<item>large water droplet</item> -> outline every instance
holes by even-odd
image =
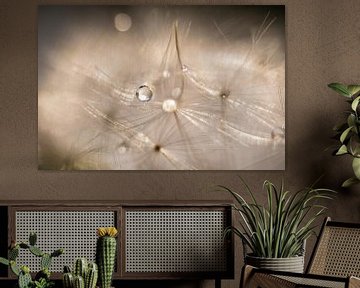
[[[136,97],[137,97],[139,101],[143,102],[147,102],[151,100],[153,95],[153,93],[151,89],[146,85],[142,85],[137,89],[136,93]]]

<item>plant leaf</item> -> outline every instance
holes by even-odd
[[[319,216],[323,214],[326,208],[322,205],[318,205],[317,201],[325,199],[331,199],[332,190],[326,189],[305,188],[291,194],[289,191],[284,191],[283,184],[279,190],[269,181],[265,181],[264,186],[267,196],[267,205],[263,206],[256,202],[255,197],[251,198],[252,202],[248,202],[239,194],[223,186],[219,186],[224,190],[232,194],[237,203],[233,207],[241,216],[240,223],[240,228],[233,227],[226,230],[225,233],[230,232],[229,229],[243,240],[243,243],[251,249],[255,256],[262,257],[290,257],[300,254],[305,240],[314,233],[313,231],[314,227],[313,223]],[[249,193],[249,187],[246,187],[246,192]]]
[[[347,123],[349,127],[351,126],[355,126],[356,120],[356,116],[352,113],[350,114],[349,115],[347,119]]]
[[[15,261],[10,261],[10,267],[13,273],[18,276],[19,275],[21,271],[19,267],[17,266]]]
[[[341,134],[340,139],[341,143],[345,143],[343,142],[347,139],[346,138],[353,127],[351,126],[349,127]]]
[[[352,164],[352,167],[355,175],[357,179],[360,179],[360,158],[354,157]]]
[[[356,85],[352,84],[354,85],[349,85],[347,86],[347,90],[351,96],[352,96],[360,92],[360,85]]]
[[[9,260],[16,260],[17,256],[18,258],[19,252],[19,246],[15,246],[15,247],[9,250],[8,253]]]
[[[9,260],[5,258],[1,257],[0,258],[0,263],[5,265],[9,265]]]
[[[357,111],[356,110],[360,100],[360,96],[356,97],[352,102],[351,107],[353,111]]]
[[[353,178],[350,178],[343,182],[342,187],[347,188],[353,185],[358,184],[360,183],[360,180],[355,177],[351,177]]]
[[[336,153],[336,155],[343,155],[348,153],[348,151],[346,145],[342,145],[338,150]]]
[[[328,84],[328,87],[332,89],[336,92],[341,95],[349,98],[351,97],[351,93],[348,90],[346,85],[339,83],[332,83]]]

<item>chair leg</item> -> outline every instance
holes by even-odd
[[[221,279],[220,278],[216,278],[215,281],[215,288],[221,288]]]
[[[253,273],[254,267],[253,267],[249,265],[244,265],[244,268],[243,266],[241,276],[239,288],[244,288],[248,287],[249,283],[250,283],[251,277]]]

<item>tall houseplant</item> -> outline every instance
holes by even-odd
[[[232,226],[227,229],[226,233],[232,232],[241,238],[244,245],[250,249],[251,253],[245,256],[245,263],[255,266],[275,270],[283,270],[295,272],[303,272],[304,261],[303,254],[304,243],[314,232],[316,220],[324,213],[326,207],[318,204],[318,200],[325,199],[331,199],[332,190],[324,189],[305,188],[295,193],[285,191],[283,183],[279,189],[267,179],[264,183],[264,188],[267,194],[267,202],[265,206],[260,204],[247,184],[242,179],[246,191],[252,201],[248,201],[238,193],[224,186],[218,186],[223,190],[229,192],[234,198],[236,202],[233,207],[240,216],[239,227]]]
[[[347,102],[350,104],[350,109],[347,113],[347,117],[346,122],[342,123],[333,128],[337,132],[337,137],[339,140],[339,145],[333,155],[350,155],[352,158],[352,165],[354,176],[346,180],[342,185],[343,187],[347,187],[351,185],[360,183],[360,108],[359,104],[360,100],[360,85],[346,85],[339,83],[332,83],[327,86],[339,94],[345,97]]]

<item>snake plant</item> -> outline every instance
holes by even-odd
[[[295,193],[289,191],[285,191],[283,182],[279,190],[274,184],[267,180],[263,183],[267,196],[267,201],[266,205],[260,204],[247,184],[242,179],[246,192],[252,201],[248,201],[238,193],[227,187],[219,185],[220,189],[229,192],[234,198],[236,203],[232,207],[237,211],[240,216],[239,227],[232,226],[225,229],[225,234],[232,232],[241,238],[244,244],[248,246],[252,252],[252,256],[271,258],[284,258],[302,255],[303,245],[305,241],[314,231],[318,217],[324,214],[326,207],[318,204],[318,200],[327,199],[331,199],[334,191],[327,189],[323,189],[305,188]]]

